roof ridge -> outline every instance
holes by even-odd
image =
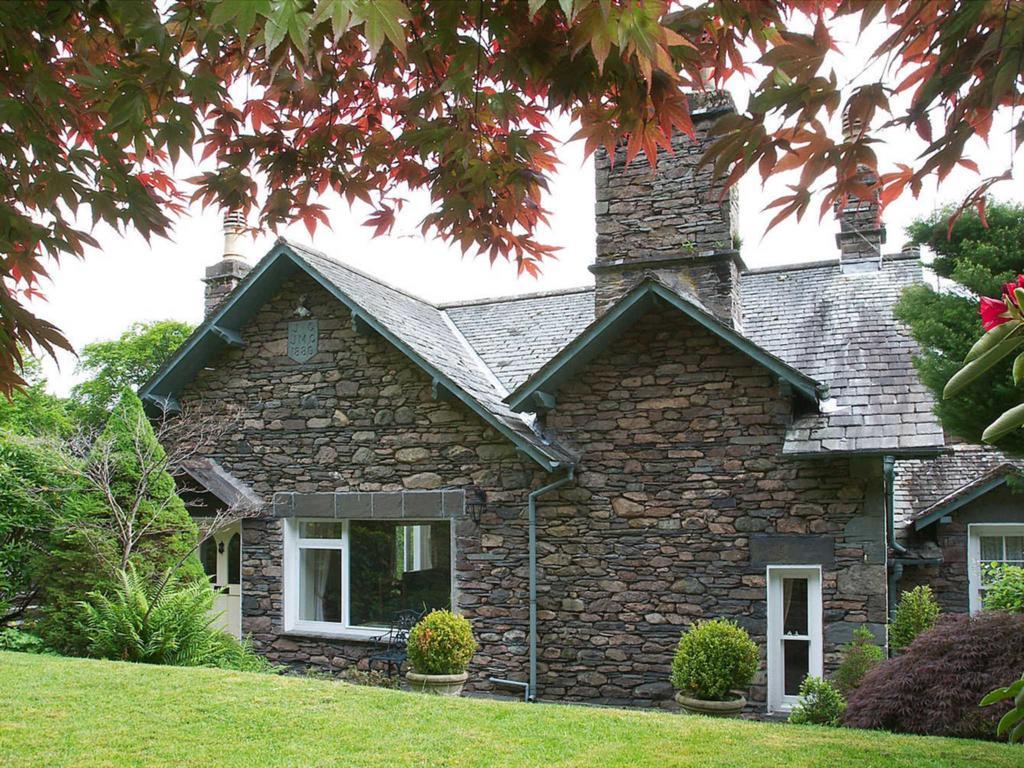
[[[451,301],[434,302],[395,285],[379,277],[312,247],[298,243],[283,236],[279,236],[276,242],[304,252],[315,257],[324,259],[339,267],[365,278],[379,285],[432,308],[443,312],[449,308],[541,298],[589,292],[594,290],[594,286],[583,286],[524,294],[510,295]]]
[[[342,268],[373,282],[381,286],[427,306],[440,310],[441,306],[408,291],[348,263],[342,261],[312,247],[297,243],[281,236],[277,238],[277,242],[302,251],[309,255],[327,260],[336,266]]]
[[[812,260],[760,267],[744,270],[743,274],[753,274],[757,275],[769,273],[795,271],[805,269],[819,268],[826,266],[841,266],[842,260],[839,256],[834,258]],[[881,260],[883,265],[897,261],[920,260],[920,254],[912,253],[897,252],[882,255]]]
[[[517,294],[442,302],[434,306],[443,311],[453,308],[499,303],[505,303],[517,301],[594,292],[594,286],[579,286],[569,288],[521,294]]]

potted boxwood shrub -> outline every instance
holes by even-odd
[[[446,610],[434,610],[417,623],[410,632],[407,647],[407,654],[411,669],[405,674],[412,690],[450,696],[459,696],[468,677],[466,670],[477,647],[469,621],[465,618]]]
[[[682,635],[672,665],[672,684],[677,690],[676,700],[686,712],[727,717],[737,717],[746,705],[745,691],[752,681],[758,668],[758,649],[745,630],[729,620],[716,619],[698,622]]]

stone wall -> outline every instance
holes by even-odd
[[[539,502],[539,694],[542,698],[673,707],[667,682],[671,655],[681,631],[696,618],[726,616],[741,622],[763,646],[765,626],[765,564],[772,551],[826,552],[823,585],[827,663],[859,623],[883,623],[886,603],[880,463],[856,465],[846,460],[790,461],[780,455],[791,403],[766,372],[675,311],[648,314],[562,391],[547,423],[585,452],[576,484]],[[228,349],[182,395],[182,400],[244,406],[245,420],[210,455],[269,502],[276,492],[314,493],[462,489],[472,510],[456,523],[456,607],[472,619],[481,647],[471,669],[471,688],[486,689],[488,675],[527,679],[526,497],[529,489],[550,480],[462,404],[433,398],[430,379],[398,351],[374,334],[355,330],[345,310],[305,277],[292,278],[242,331],[245,349]],[[282,528],[269,509],[264,517],[243,523],[243,629],[268,658],[297,669],[313,665],[332,672],[366,659],[367,644],[287,634],[282,631]],[[320,324],[319,353],[303,365],[286,356],[287,324],[301,294]],[[763,667],[753,698],[764,701]]]
[[[272,516],[271,499],[276,492],[395,491],[445,488],[466,490],[468,514],[456,522],[456,575],[459,609],[472,619],[482,646],[471,671],[478,687],[492,674],[525,680],[527,612],[525,507],[528,490],[548,476],[517,454],[511,444],[460,403],[433,399],[430,378],[381,337],[354,329],[346,309],[303,275],[289,281],[241,332],[247,347],[227,350],[182,393],[184,403],[201,399],[213,410],[225,404],[243,406],[244,418],[238,430],[226,437],[210,455],[268,502],[265,517],[244,521],[242,578],[243,632],[252,634],[255,648],[272,660],[299,670],[310,665],[336,671],[366,658],[370,645],[282,633],[282,522]],[[301,365],[287,357],[287,325],[301,295],[319,323],[319,353]]]
[[[562,504],[544,506],[541,513],[541,591],[543,607],[555,616],[541,626],[541,692],[556,698],[600,699],[611,703],[665,703],[670,660],[681,631],[698,618],[729,617],[746,627],[765,651],[767,561],[790,565],[795,554],[823,564],[826,669],[836,664],[838,647],[861,623],[870,623],[880,638],[887,611],[881,462],[844,460],[794,461],[780,456],[791,405],[767,372],[675,311],[665,310],[646,316],[558,393],[558,407],[546,417],[548,427],[583,451],[578,487],[562,492]],[[765,672],[763,663],[753,700],[765,700]]]

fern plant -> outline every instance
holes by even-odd
[[[249,645],[212,626],[216,616],[212,612],[215,594],[207,581],[191,582],[184,585],[155,581],[138,574],[130,564],[128,569],[118,572],[114,588],[109,593],[90,592],[88,601],[80,603],[88,644],[88,654],[95,657],[135,662],[180,666],[209,666],[256,671],[269,670],[269,664],[254,653]]]

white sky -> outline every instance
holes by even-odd
[[[429,300],[440,301],[551,290],[593,283],[587,267],[594,259],[593,165],[582,160],[582,143],[565,144],[560,153],[563,163],[552,184],[547,206],[552,212],[550,230],[542,233],[543,242],[562,247],[557,259],[546,263],[542,277],[517,276],[514,266],[500,260],[491,266],[485,257],[462,257],[459,249],[419,236],[417,223],[425,210],[420,200],[408,206],[391,237],[374,239],[362,224],[367,210],[350,211],[343,202],[324,200],[329,206],[332,230],[319,229],[313,241],[301,224],[280,233]],[[43,287],[47,302],[36,302],[32,308],[61,328],[77,350],[89,342],[117,337],[133,322],[174,318],[196,324],[202,319],[204,269],[220,259],[223,239],[218,211],[195,208],[179,221],[172,241],[156,240],[149,244],[136,234],[123,235],[99,226],[94,234],[103,246],[82,260],[68,259],[50,268],[52,283]],[[742,256],[750,268],[837,257],[834,236],[838,226],[831,216],[819,223],[813,211],[801,223],[791,219],[764,236],[764,228],[772,216],[761,212],[765,204],[781,194],[793,179],[775,179],[764,190],[755,172],[739,182]],[[886,252],[898,251],[905,238],[903,229],[911,220],[946,203],[958,201],[977,181],[968,171],[956,171],[937,189],[930,184],[916,201],[908,196],[890,205],[885,214],[888,237]],[[978,140],[969,155],[978,162],[983,176],[1004,171],[1011,153],[1007,118],[994,125],[989,147]],[[882,169],[913,159],[925,145],[914,135],[887,135],[887,144],[877,147]],[[74,382],[75,357],[65,354],[57,361],[43,361],[52,391],[64,394]],[[998,199],[1024,200],[1024,184],[1014,181],[999,185],[992,191]],[[856,73],[856,83],[872,77],[855,55],[835,64],[838,71]],[[254,241],[248,252],[253,264],[272,246],[274,234]],[[738,108],[745,106],[746,92],[731,86]],[[560,122],[554,132],[563,139],[572,134],[569,126]],[[868,51],[863,41],[847,50]]]

